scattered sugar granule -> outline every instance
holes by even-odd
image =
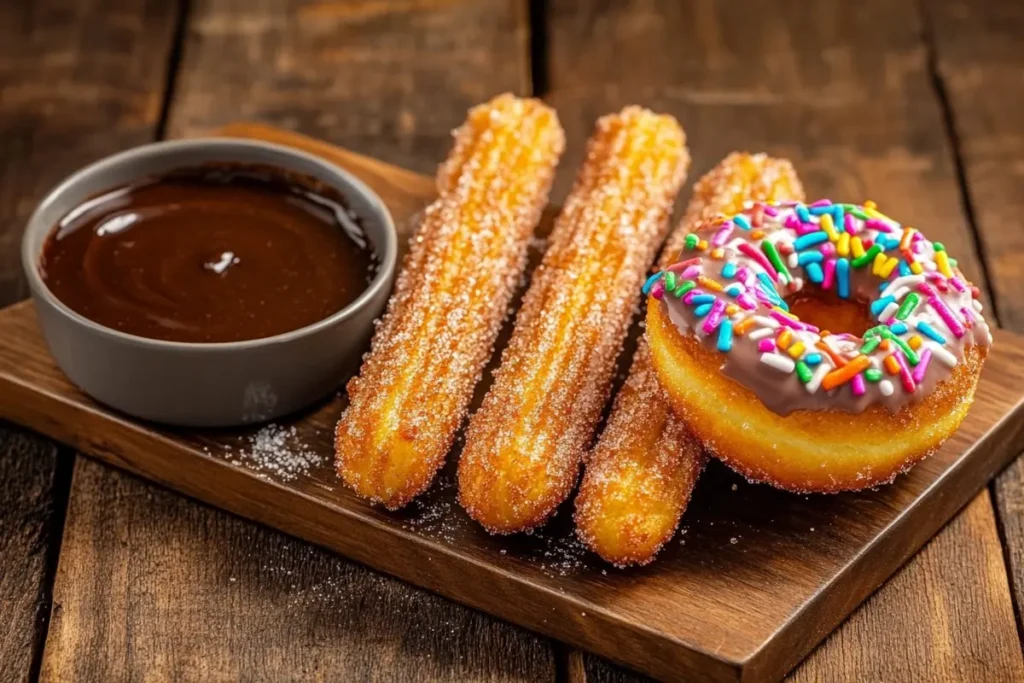
[[[290,481],[309,472],[309,470],[324,463],[324,457],[316,453],[307,445],[299,442],[296,427],[282,427],[271,423],[261,428],[248,439],[248,448],[241,448],[230,461],[235,465],[244,467],[280,481]]]

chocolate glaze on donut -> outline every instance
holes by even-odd
[[[753,391],[768,409],[783,416],[797,410],[837,410],[857,414],[878,403],[895,414],[907,404],[921,402],[963,361],[966,347],[991,345],[991,337],[976,290],[964,278],[942,246],[880,213],[871,202],[861,206],[822,201],[806,206],[802,204],[753,205],[739,215],[711,223],[688,240],[678,262],[649,279],[646,289],[666,306],[672,323],[684,334],[693,334],[706,349],[721,351],[723,375]],[[860,336],[841,331],[826,332],[789,314],[785,299],[796,293],[826,292],[867,307],[876,325]]]

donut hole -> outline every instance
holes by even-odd
[[[861,337],[866,330],[878,324],[871,316],[867,302],[856,300],[841,299],[832,291],[808,288],[790,296],[785,299],[791,313],[803,321],[833,333],[846,333]]]

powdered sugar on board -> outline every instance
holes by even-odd
[[[276,481],[290,481],[305,475],[326,462],[326,458],[300,439],[295,426],[285,427],[274,424],[267,424],[247,438],[241,449],[228,455],[228,461],[237,466],[244,467]]]
[[[456,502],[454,460],[439,476],[433,487],[400,512],[391,513],[380,511],[405,528],[450,545],[457,545],[466,534],[479,534],[498,549],[503,557],[536,567],[549,576],[568,576],[594,567],[594,559],[574,534],[570,515],[558,515],[542,528],[516,537],[491,537],[468,518]],[[316,482],[324,489],[333,490],[325,481],[334,481],[331,452],[324,448],[324,437],[322,433],[311,434],[292,425],[286,426],[271,423],[248,435],[239,435],[235,446],[221,445],[219,455],[232,465],[249,470],[264,480],[284,483],[304,479]],[[204,453],[212,454],[209,446],[202,446]]]
[[[415,500],[401,512],[389,514],[407,529],[454,546],[468,535],[478,536],[483,542],[494,546],[502,557],[510,561],[521,562],[535,567],[548,576],[569,576],[594,567],[594,559],[575,535],[570,515],[558,515],[543,527],[516,536],[491,536],[472,521],[456,502],[454,468],[450,467],[441,473],[432,489]]]

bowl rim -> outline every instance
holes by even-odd
[[[27,221],[21,244],[22,265],[33,297],[41,299],[78,324],[123,342],[156,349],[228,352],[287,343],[342,323],[373,303],[382,292],[391,285],[397,261],[398,235],[391,213],[378,194],[347,170],[323,158],[293,147],[252,139],[211,136],[207,137],[152,142],[109,155],[91,163],[69,175],[45,195]],[[366,220],[377,220],[382,228],[383,236],[379,267],[366,289],[352,302],[333,314],[300,328],[271,336],[254,339],[223,342],[186,342],[163,340],[126,333],[93,321],[68,307],[50,291],[40,275],[38,261],[46,241],[45,236],[38,249],[32,247],[33,238],[40,230],[48,237],[53,225],[40,226],[40,216],[47,208],[89,176],[129,163],[139,158],[170,151],[183,151],[207,147],[223,147],[226,153],[232,148],[261,149],[275,155],[292,157],[317,166],[333,179],[318,178],[341,192],[347,189],[361,195],[370,205],[376,216],[359,216]]]

